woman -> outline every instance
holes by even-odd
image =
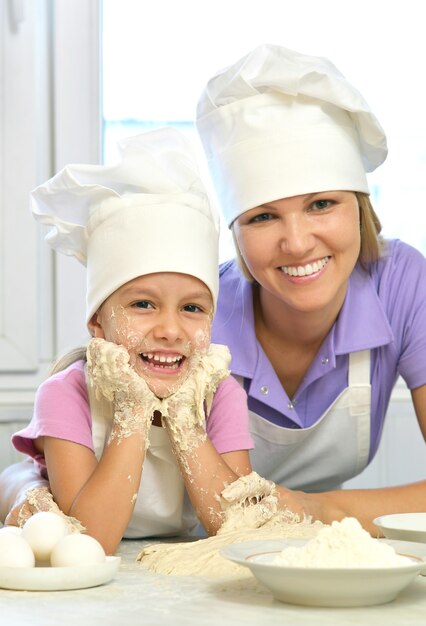
[[[295,510],[303,510],[327,522],[353,514],[372,532],[372,520],[381,513],[426,510],[426,481],[387,489],[339,491],[340,483],[360,473],[372,459],[378,447],[391,392],[398,376],[402,376],[410,389],[420,427],[426,439],[426,261],[420,253],[399,241],[384,242],[379,236],[381,225],[370,203],[366,172],[372,171],[387,158],[385,133],[362,97],[328,60],[300,54],[277,46],[263,45],[213,77],[209,82],[198,104],[197,125],[217,193],[236,245],[238,262],[227,262],[221,269],[220,295],[212,340],[229,345],[232,356],[231,370],[248,392],[255,451],[251,456],[254,471],[284,486],[280,498]]]

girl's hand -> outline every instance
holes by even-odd
[[[196,352],[192,355],[187,378],[176,392],[163,399],[161,410],[164,419],[180,419],[190,425],[204,425],[205,417],[205,406],[209,414],[214,395],[219,383],[231,374],[228,368],[231,358],[229,350],[225,345],[211,344],[206,353]]]
[[[169,433],[172,443],[179,456],[182,452],[188,454],[206,439],[205,426],[205,407],[209,413],[216,388],[221,381],[229,375],[228,367],[230,360],[230,354],[227,347],[219,345],[211,345],[206,353],[196,353],[192,354],[188,376],[178,390],[168,397],[162,400],[161,412],[163,421]]]
[[[46,481],[43,481],[40,486],[29,489],[21,496],[20,496],[7,516],[5,520],[5,525],[10,525],[22,527],[31,516],[39,512],[52,512],[59,515],[65,519],[69,527],[71,532],[83,532],[85,529],[77,519],[66,515],[62,512],[54,501]]]
[[[89,384],[94,387],[97,395],[101,395],[114,403],[114,427],[110,437],[126,437],[135,432],[147,432],[155,411],[160,409],[161,402],[150,389],[144,379],[138,375],[129,362],[130,356],[125,347],[99,338],[93,338],[89,344],[87,350],[87,368]]]
[[[113,343],[100,338],[95,338],[90,341],[87,350],[87,357],[89,382],[95,389],[97,394],[104,396],[107,400],[114,401],[121,395],[131,401],[144,401],[144,399],[151,401],[155,397],[148,387],[144,379],[139,376],[130,364],[130,355],[124,346]]]
[[[12,507],[4,521],[4,525],[17,526],[22,527],[31,516],[40,511],[49,510],[48,508],[43,508],[42,500],[39,507],[32,501],[31,503],[27,494],[28,492],[18,495]],[[37,491],[41,495],[48,492],[48,487],[46,481],[42,480],[40,486],[41,487],[35,487],[30,491]]]

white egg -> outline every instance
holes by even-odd
[[[98,541],[89,535],[77,533],[73,533],[65,537],[58,542],[52,551],[50,560],[52,567],[66,567],[71,566],[94,565],[105,562],[106,556],[102,546]]]
[[[35,563],[35,558],[32,549],[26,540],[21,536],[11,533],[4,532],[0,534],[0,567],[17,567],[21,568],[26,567],[34,567]]]
[[[36,560],[40,562],[48,562],[52,551],[55,545],[64,537],[69,534],[70,530],[68,525],[64,518],[55,513],[49,512],[39,512],[30,517],[24,525],[22,531],[22,536],[30,545],[34,553]]]

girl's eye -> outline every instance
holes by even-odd
[[[273,214],[269,213],[264,212],[266,213],[261,213],[256,215],[250,219],[249,223],[255,223],[267,221],[273,219]]]
[[[141,300],[134,303],[132,306],[136,308],[146,309],[153,308],[153,306],[150,302],[145,300]]]
[[[188,304],[183,307],[183,311],[192,313],[203,312],[203,308],[202,310],[199,306],[192,304]]]

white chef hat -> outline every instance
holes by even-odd
[[[218,249],[219,219],[212,209],[200,178],[187,138],[173,128],[163,128],[129,138],[119,143],[121,161],[111,166],[89,165],[69,165],[48,181],[34,190],[31,195],[31,206],[34,217],[39,221],[52,227],[45,240],[57,251],[74,256],[87,267],[87,322],[107,297],[124,284],[138,276],[159,272],[174,272],[188,274],[202,280],[210,290],[215,308],[218,291]]]
[[[387,153],[386,139],[382,128],[362,96],[327,59],[306,55],[275,45],[261,45],[233,65],[218,73],[209,81],[199,101],[197,109],[197,127],[207,158],[211,174],[228,224],[245,211],[261,204],[286,197],[320,191],[341,190],[369,192],[366,173],[372,171],[385,160]]]

